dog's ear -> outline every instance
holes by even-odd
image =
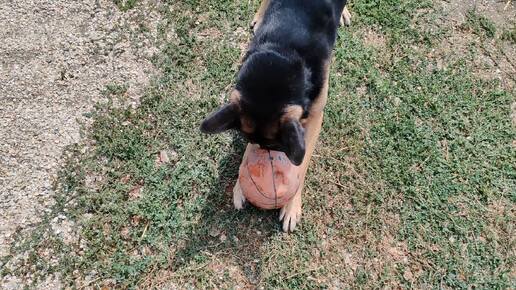
[[[238,106],[233,102],[225,105],[216,111],[210,114],[201,124],[200,128],[201,132],[209,134],[215,134],[223,132],[230,129],[236,128],[239,118]]]
[[[302,162],[304,158],[306,149],[305,148],[304,129],[301,124],[298,120],[287,120],[281,124],[281,130],[282,142],[286,148],[286,155],[294,165],[299,166]]]

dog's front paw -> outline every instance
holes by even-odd
[[[233,189],[233,200],[235,209],[240,210],[244,208],[246,204],[246,199],[244,195],[240,186],[239,182],[238,180]]]
[[[350,26],[351,24],[351,15],[347,7],[345,7],[342,13],[340,21],[341,26]]]
[[[280,213],[279,220],[284,222],[282,227],[284,232],[291,232],[295,229],[297,224],[300,222],[302,209],[301,194],[299,191],[288,204],[281,208]]]

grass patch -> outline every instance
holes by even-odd
[[[113,1],[121,11],[125,12],[135,7],[137,3],[137,0],[113,0]]]
[[[125,108],[124,84],[114,84],[105,89],[110,102],[99,104],[91,114],[93,125],[88,134],[88,143],[71,147],[65,155],[67,163],[55,185],[59,194],[52,212],[34,231],[20,234],[12,249],[12,255],[2,261],[2,275],[41,273],[33,280],[43,279],[50,273],[59,273],[66,285],[79,287],[84,285],[155,288],[193,287],[204,288],[264,287],[270,289],[357,288],[510,288],[514,280],[511,274],[514,264],[514,203],[516,199],[516,158],[513,145],[516,135],[510,117],[514,95],[495,82],[477,79],[463,60],[439,68],[427,55],[437,41],[440,32],[425,33],[424,19],[415,19],[417,9],[430,9],[429,4],[416,1],[354,1],[352,8],[356,20],[354,27],[340,31],[330,82],[331,86],[323,132],[307,180],[301,229],[290,235],[282,234],[275,213],[249,209],[240,213],[232,209],[231,194],[244,144],[238,136],[230,134],[208,137],[201,135],[197,127],[204,116],[225,100],[238,68],[238,61],[249,35],[245,29],[258,2],[198,0],[174,3],[163,9],[162,34],[172,31],[175,37],[168,41],[154,61],[163,74],[151,84],[138,109]],[[371,25],[378,27],[388,40],[390,45],[381,48],[367,46],[358,32]],[[73,222],[73,238],[69,242],[53,225],[64,220]],[[489,35],[477,16],[469,25],[477,24]],[[160,158],[164,151],[169,158]]]
[[[508,41],[514,44],[516,44],[516,24],[513,24],[512,28],[504,30],[501,35],[501,39],[504,40]]]
[[[486,17],[477,13],[475,10],[469,10],[466,15],[466,19],[465,28],[472,30],[476,34],[483,37],[494,38],[496,31],[496,27],[494,23]]]

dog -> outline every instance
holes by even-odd
[[[321,129],[328,90],[329,67],[337,35],[337,30],[340,25],[350,23],[350,15],[345,6],[347,0],[263,0],[251,24],[254,34],[247,52],[243,58],[237,77],[236,84],[230,95],[229,102],[208,116],[201,124],[202,133],[214,134],[233,129],[239,131],[249,143],[244,158],[253,146],[284,152],[294,165],[301,166],[301,186],[292,200],[280,210],[280,219],[284,232],[293,231],[301,219],[301,196],[308,165]],[[246,201],[239,184],[238,180],[233,191],[234,208],[242,209]]]

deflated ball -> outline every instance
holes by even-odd
[[[300,185],[300,170],[298,166],[294,166],[283,152],[260,149],[261,148],[255,148],[248,152],[246,159],[242,163],[239,170],[239,181],[243,194],[249,202],[258,207],[264,209],[274,209],[281,208],[289,202],[296,193]]]

